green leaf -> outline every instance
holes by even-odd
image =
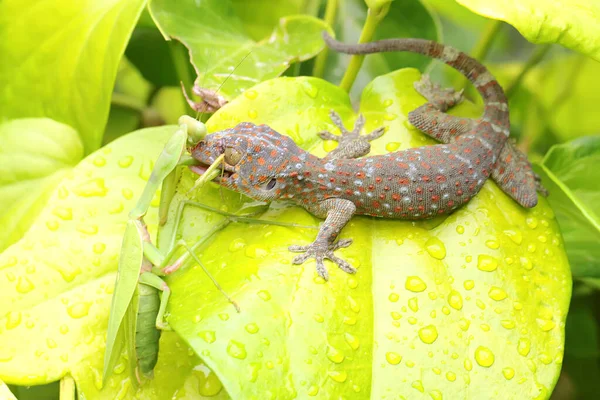
[[[57,185],[74,165],[80,161],[83,155],[83,145],[76,131],[68,126],[49,119],[21,119],[0,124],[0,227],[0,252],[19,239],[34,221]]]
[[[167,138],[175,131],[173,126],[138,131],[119,139],[89,156],[66,174],[31,227],[22,239],[0,254],[0,378],[10,383],[26,385],[40,384],[59,379],[65,374],[73,371],[78,364],[92,355],[98,354],[101,363],[104,350],[108,314],[116,273],[118,257],[129,210],[133,208],[153,165]],[[158,196],[146,219],[151,229],[155,230],[157,222],[156,209]],[[92,371],[100,377],[100,371]]]
[[[0,3],[0,52],[2,58],[0,72],[0,119],[12,119],[28,117],[47,117],[71,126],[76,129],[80,136],[87,154],[99,147],[107,118],[111,93],[119,61],[123,53],[130,34],[144,5],[145,0],[109,0],[100,2],[93,0],[72,1],[68,0],[37,0],[28,2],[28,7],[24,7],[21,0],[5,0]]]
[[[479,195],[454,214],[430,221],[414,222],[357,217],[342,231],[343,238],[354,238],[354,245],[337,253],[359,268],[357,275],[351,277],[329,263],[330,281],[326,283],[316,276],[314,262],[293,266],[289,244],[307,244],[315,238],[316,230],[266,225],[231,224],[222,229],[198,250],[204,265],[241,308],[239,314],[198,266],[191,264],[167,279],[172,290],[169,323],[217,374],[232,397],[306,398],[311,395],[323,398],[378,398],[390,395],[412,398],[548,398],[559,374],[564,346],[564,325],[570,297],[571,277],[560,235],[551,209],[543,198],[535,209],[522,209],[489,181]],[[327,113],[335,108],[349,127],[355,118],[348,96],[338,87],[314,78],[281,78],[258,84],[217,112],[208,122],[209,131],[231,127],[241,121],[266,123],[320,157],[332,145],[320,142],[315,133],[333,127]],[[374,155],[432,143],[407,123],[407,113],[425,102],[412,88],[421,75],[414,69],[405,69],[378,78],[364,90],[360,110],[367,118],[366,132],[382,125],[389,127],[384,136],[372,144]],[[223,217],[187,205],[182,221],[175,221],[175,201],[165,231],[179,223],[177,234],[193,244],[223,222]],[[196,201],[240,213],[249,200],[210,185],[194,196]],[[276,204],[260,218],[317,226],[321,221],[300,208]],[[175,200],[183,200],[195,177],[185,171]],[[452,112],[472,117],[480,114],[467,101]]]
[[[571,0],[567,2],[534,0],[504,1],[474,0],[455,0],[460,4],[478,14],[491,18],[504,21],[514,26],[525,38],[534,43],[556,43],[590,56],[600,61],[600,36],[598,30],[600,23],[600,6],[593,0]]]
[[[598,187],[598,166],[600,162],[600,136],[590,136],[577,139],[567,143],[553,146],[539,166],[542,174],[543,182],[550,194],[548,199],[555,213],[563,235],[568,256],[575,277],[600,277],[600,250],[598,244],[600,240],[600,191]]]
[[[0,379],[0,396],[2,399],[9,400],[17,400],[17,399],[5,384]]]
[[[213,90],[227,98],[231,98],[257,83],[280,75],[293,63],[311,58],[325,46],[320,33],[328,28],[324,22],[309,16],[293,16],[282,18],[272,31],[271,35],[257,42],[246,33],[241,18],[235,14],[231,1],[225,0],[211,0],[200,3],[188,2],[183,3],[166,0],[153,0],[150,4],[150,11],[157,25],[164,35],[181,41],[190,51],[191,61],[198,75],[196,82],[199,86]]]

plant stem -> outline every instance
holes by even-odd
[[[323,76],[327,58],[329,50],[326,46],[319,54],[316,58],[314,63],[312,76],[316,77],[321,77]],[[324,21],[330,26],[333,26],[335,20],[338,3],[338,0],[328,0],[327,3],[324,17]]]
[[[66,376],[62,378],[60,382],[59,397],[60,400],[74,400],[75,398],[76,391],[74,379],[70,375],[66,375]]]
[[[487,56],[496,37],[503,25],[503,22],[499,20],[490,20],[486,25],[478,41],[472,51],[470,52],[470,56],[479,61],[483,62]],[[467,78],[460,74],[460,77],[456,80],[455,85],[460,88],[465,88],[468,82]]]
[[[528,60],[523,68],[519,74],[514,80],[513,82],[509,84],[505,90],[507,98],[510,98],[518,88],[529,71],[540,62],[547,53],[551,47],[550,43],[542,46],[538,46],[532,55]]]
[[[368,9],[367,17],[360,36],[358,43],[370,42],[374,35],[376,27],[379,23],[388,13],[391,3],[386,3],[386,4],[377,9]],[[364,55],[353,55],[340,85],[341,88],[347,92],[349,92],[357,76],[364,59]]]
[[[184,87],[186,91],[191,89],[193,85],[193,80],[189,72],[189,56],[186,51],[185,47],[181,43],[171,40],[169,43],[169,48],[176,72],[180,82],[182,82]],[[188,109],[192,110],[190,106],[187,104]]]

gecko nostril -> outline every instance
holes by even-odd
[[[276,179],[272,178],[274,179],[272,179],[268,182],[266,188],[268,189],[266,190],[271,190],[275,187],[276,181]]]

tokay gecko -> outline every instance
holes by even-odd
[[[352,131],[346,130],[339,116],[332,110],[331,119],[341,132],[341,137],[325,131],[319,133],[320,138],[339,141],[339,145],[322,159],[312,155],[297,146],[291,138],[280,134],[267,126],[243,122],[234,127],[207,135],[191,152],[202,165],[190,167],[200,175],[224,152],[223,173],[214,180],[225,187],[260,201],[289,200],[303,207],[313,215],[325,219],[314,242],[305,246],[289,246],[290,251],[303,253],[292,260],[296,265],[314,257],[318,274],[327,280],[328,275],[323,259],[331,260],[347,273],[357,272],[350,264],[334,254],[334,250],[351,245],[351,239],[338,239],[341,230],[355,214],[409,220],[425,219],[452,212],[475,196],[489,177],[495,180],[501,189],[522,206],[529,208],[537,204],[537,190],[543,190],[525,155],[516,149],[509,139],[509,116],[507,100],[502,88],[486,68],[474,59],[451,47],[424,39],[391,39],[356,45],[342,44],[324,32],[324,39],[329,47],[342,53],[363,54],[392,51],[405,51],[423,54],[442,61],[459,71],[471,81],[483,98],[485,108],[481,119],[472,119],[447,115],[445,111],[462,100],[462,94],[432,84],[426,76],[413,86],[429,102],[409,113],[408,118],[413,125],[441,143],[379,155],[364,157],[371,151],[369,142],[383,135],[384,129],[380,128],[366,135],[360,134],[365,122],[363,117],[359,116]]]

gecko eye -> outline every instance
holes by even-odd
[[[236,165],[241,160],[242,156],[242,154],[237,150],[233,148],[229,147],[227,147],[224,154],[225,156],[225,162],[230,165]]]
[[[276,183],[276,180],[277,179],[273,178],[266,184],[266,188],[267,190],[271,190],[275,187]]]

